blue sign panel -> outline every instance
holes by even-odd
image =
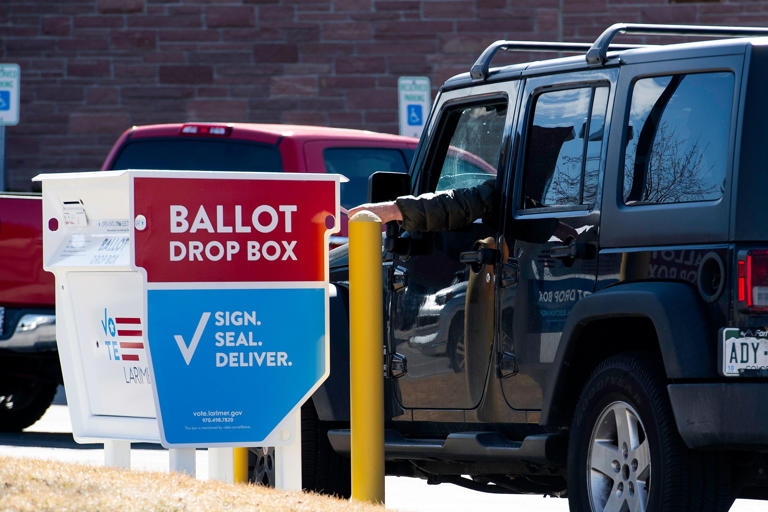
[[[264,439],[325,374],[325,288],[297,289],[151,289],[147,291],[148,321],[148,339],[161,417],[161,437],[165,446],[257,443]]]
[[[423,124],[423,112],[422,105],[418,104],[408,104],[407,107],[407,121],[408,125],[413,126],[419,126]]]
[[[6,111],[10,110],[11,106],[10,95],[10,91],[5,90],[0,90],[0,111]]]

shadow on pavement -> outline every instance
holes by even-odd
[[[19,433],[0,433],[0,445],[8,446],[27,447],[58,448],[84,450],[99,450],[103,449],[103,444],[80,444],[76,443],[71,433],[52,433],[30,432],[21,432]],[[131,449],[156,450],[163,450],[162,445],[151,443],[132,443]]]

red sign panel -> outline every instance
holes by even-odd
[[[147,270],[147,282],[295,282],[322,281],[325,277],[326,231],[334,227],[336,204],[336,182],[332,180],[272,179],[256,180],[234,179],[152,178],[138,177],[134,179],[134,215],[146,217],[146,228],[135,231],[135,264]]]

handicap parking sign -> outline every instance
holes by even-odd
[[[11,105],[10,98],[10,91],[6,91],[0,90],[0,111],[6,111],[10,110]]]
[[[409,126],[421,126],[423,123],[423,112],[422,105],[412,104],[407,106],[407,122]]]

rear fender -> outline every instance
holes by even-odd
[[[605,320],[640,318],[649,320],[655,330],[656,340],[647,340],[650,349],[660,350],[667,379],[689,379],[712,378],[716,373],[715,337],[702,301],[693,287],[685,283],[671,282],[644,282],[618,285],[589,295],[575,304],[566,323],[552,368],[553,374],[545,391],[541,424],[562,424],[567,423],[570,409],[567,397],[573,398],[572,386],[583,384],[574,380],[585,371],[579,367],[580,351],[590,349],[590,339],[585,339],[584,332],[589,325]],[[610,348],[615,354],[628,348],[622,346],[622,332],[617,332]]]

